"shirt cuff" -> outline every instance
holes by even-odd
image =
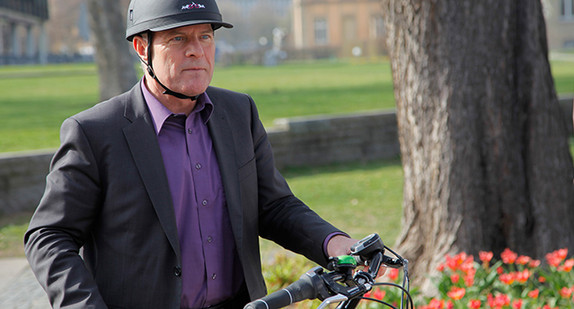
[[[335,236],[342,235],[340,236],[351,237],[347,234],[342,232],[333,232],[326,237],[323,244],[323,250],[324,254],[327,259],[331,256],[328,255],[328,249],[327,251],[329,241]]]

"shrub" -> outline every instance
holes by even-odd
[[[264,263],[263,268],[263,273],[268,289],[269,293],[282,289],[297,280],[307,271],[317,265],[301,256],[290,253],[279,252],[274,254],[273,258],[268,263]]]

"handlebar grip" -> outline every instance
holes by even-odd
[[[294,282],[285,288],[272,293],[260,299],[250,302],[243,309],[275,309],[285,307],[289,305],[303,300],[316,298],[317,293],[311,277],[305,274],[300,279]]]

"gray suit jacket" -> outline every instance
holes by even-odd
[[[150,115],[138,84],[130,91],[67,119],[61,127],[61,146],[53,158],[45,192],[25,236],[26,255],[35,274],[56,308],[179,308],[181,291],[180,266],[180,251],[174,212],[162,158]],[[211,87],[206,91],[214,104],[214,112],[208,124],[219,164],[231,223],[249,294],[253,300],[267,293],[261,271],[259,236],[270,239],[323,265],[327,262],[321,247],[327,235],[338,230],[323,220],[294,196],[283,178],[275,168],[271,148],[252,99],[246,95]]]

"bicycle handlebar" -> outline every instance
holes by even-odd
[[[324,301],[336,298],[340,301],[345,299],[344,308],[353,309],[364,294],[371,290],[374,284],[374,280],[382,264],[394,268],[402,267],[406,261],[389,249],[397,258],[392,258],[384,255],[384,245],[377,234],[371,234],[360,241],[351,248],[351,255],[330,258],[329,268],[331,272],[325,273],[323,267],[316,267],[303,274],[299,279],[283,289],[272,293],[260,299],[248,303],[243,309],[270,309],[281,308],[300,301],[317,298]],[[362,271],[353,272],[358,264],[370,266],[368,272]]]
[[[325,286],[321,278],[316,275],[321,272],[320,267],[315,267],[301,276],[300,279],[294,282],[285,288],[272,293],[262,298],[247,304],[243,309],[260,309],[281,308],[303,300],[324,297]]]

